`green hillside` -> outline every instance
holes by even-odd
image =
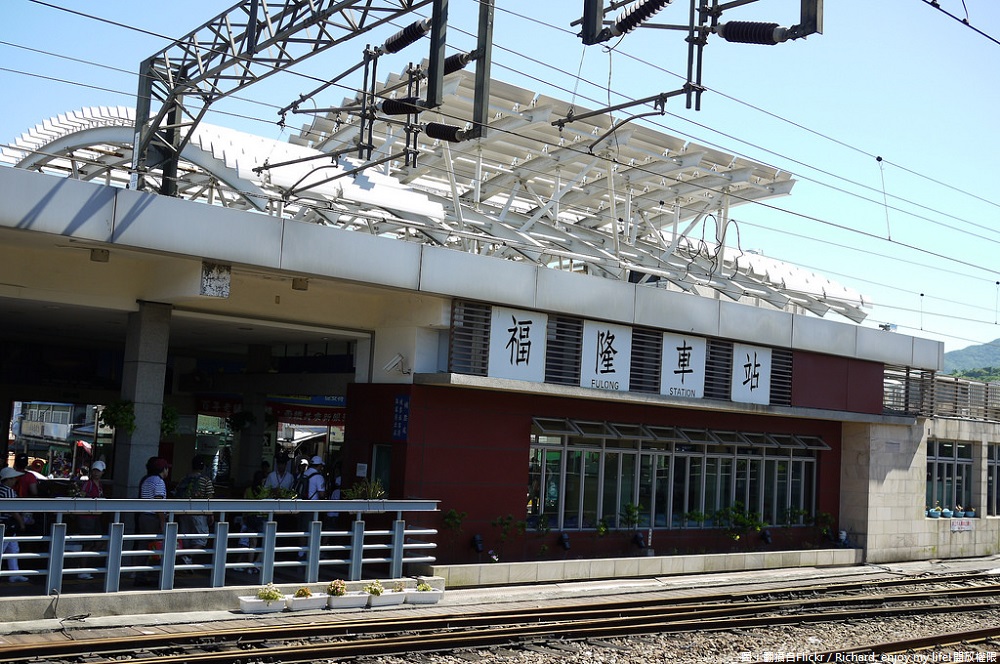
[[[995,380],[1000,373],[1000,338],[986,344],[972,346],[962,349],[948,352],[944,354],[944,373],[960,375],[978,380]],[[969,371],[982,372],[988,372],[977,375],[968,374]],[[994,378],[984,378],[979,376],[991,375]]]

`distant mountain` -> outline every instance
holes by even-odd
[[[977,345],[954,351],[946,352],[944,356],[944,373],[948,374],[973,369],[991,367],[1000,367],[1000,338],[988,344]]]

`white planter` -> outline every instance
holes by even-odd
[[[368,595],[368,607],[375,607],[397,605],[402,604],[406,598],[406,592],[400,592],[390,591],[386,590],[382,595]]]
[[[405,591],[406,598],[405,601],[410,604],[433,604],[438,602],[443,595],[444,591],[438,589],[426,590],[428,591],[410,590]]]
[[[286,602],[288,610],[295,611],[326,608],[329,596],[324,593],[315,593],[309,597],[300,597],[288,596]]]
[[[328,601],[327,606],[331,609],[337,609],[360,608],[367,606],[369,595],[363,592],[349,592],[340,596],[331,595],[327,596]]]
[[[274,600],[264,600],[253,597],[249,597],[239,596],[241,612],[254,614],[279,612],[286,608],[286,599]]]

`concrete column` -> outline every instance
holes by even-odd
[[[266,394],[252,388],[242,394],[243,410],[253,413],[255,422],[236,434],[233,452],[233,486],[241,487],[249,484],[254,474],[260,467],[263,456],[264,436],[268,428],[265,420]],[[247,363],[247,373],[251,375],[267,373],[271,367],[271,350],[269,346],[253,345],[248,348]],[[252,384],[258,384],[255,380]]]
[[[126,339],[121,399],[134,402],[136,426],[135,432],[115,431],[115,467],[114,496],[122,498],[138,496],[138,485],[145,473],[145,465],[148,458],[159,454],[160,426],[168,349],[171,306],[159,303],[139,302],[139,311],[129,314]]]

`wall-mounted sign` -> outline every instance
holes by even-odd
[[[519,310],[503,307],[493,307],[491,318],[488,369],[488,376],[493,377],[528,381],[542,383],[545,377],[545,345],[548,316],[543,313]]]
[[[765,405],[769,404],[770,396],[771,366],[771,349],[763,347],[734,343],[733,348],[732,378],[731,387],[731,400],[735,402],[759,404]]]
[[[699,399],[703,397],[704,391],[707,349],[707,344],[704,338],[664,333],[663,338],[660,393],[667,396]]]
[[[392,440],[399,441],[406,441],[408,433],[408,426],[410,407],[410,399],[408,395],[399,395],[394,398],[393,418],[392,427]]]
[[[628,391],[630,379],[632,332],[631,327],[591,321],[584,321],[580,387],[617,391]]]

